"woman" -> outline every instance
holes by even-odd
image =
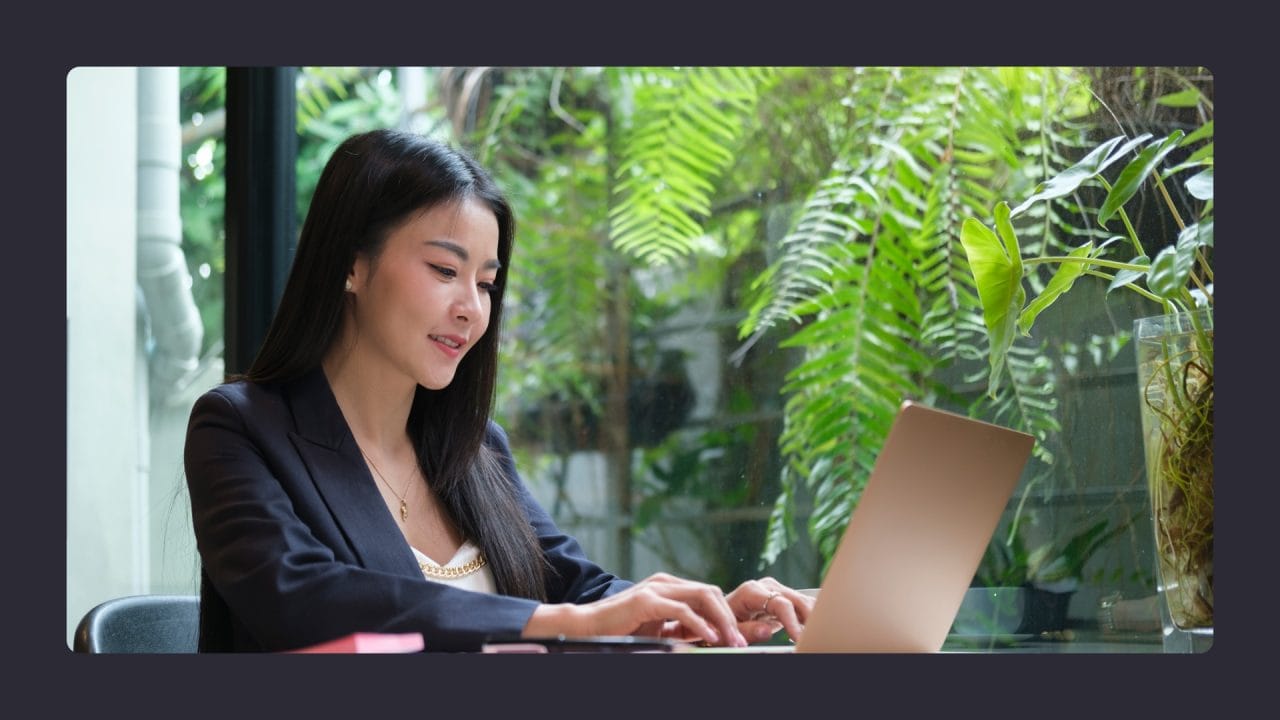
[[[515,235],[512,210],[487,173],[464,153],[416,135],[384,129],[348,138],[322,170],[280,305],[255,362],[242,377],[207,392],[193,407],[186,440],[185,465],[202,568],[201,649],[278,651],[299,648],[359,631],[423,633],[428,651],[474,651],[492,636],[657,635],[732,647],[767,638],[781,628],[797,639],[813,600],[769,578],[745,582],[727,595],[710,585],[661,573],[632,584],[590,562],[574,539],[562,533],[530,494],[517,473],[503,429],[490,420],[497,371],[502,300]]]

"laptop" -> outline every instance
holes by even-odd
[[[908,400],[902,403],[823,580],[803,635],[793,648],[799,653],[900,652],[923,653],[940,651],[979,564],[1030,455],[1034,436]]]
[[[1034,440],[1031,435],[908,400],[902,403],[823,580],[801,639],[794,645],[757,645],[744,648],[702,647],[657,639],[647,639],[653,647],[633,648],[634,638],[567,639],[486,646],[486,652],[581,651],[653,652],[672,651],[723,653],[783,652],[810,653],[933,653],[941,649],[979,564],[1030,455]]]

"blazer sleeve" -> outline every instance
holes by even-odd
[[[403,573],[364,567],[332,518],[290,439],[287,409],[247,401],[243,388],[220,386],[198,398],[190,417],[184,458],[196,539],[205,577],[217,594],[201,602],[224,602],[234,630],[230,649],[279,651],[304,647],[355,632],[422,632],[428,651],[475,651],[491,634],[514,635],[521,631],[538,603],[527,599],[464,590]],[[575,553],[575,544],[558,534],[543,514],[534,519],[557,564],[573,580],[567,586],[585,598],[606,592],[610,582]]]
[[[617,593],[633,584],[606,571],[587,557],[577,540],[559,529],[547,512],[533,497],[517,471],[505,431],[496,423],[490,422],[487,444],[496,452],[508,476],[512,480],[521,502],[539,540],[540,545],[553,570],[547,584],[547,595],[550,602],[586,603]]]

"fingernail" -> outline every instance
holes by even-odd
[[[736,641],[736,645],[740,647],[744,647],[749,644],[745,638],[740,631],[735,631]]]
[[[720,638],[716,630],[708,625],[708,630],[706,634],[707,635],[706,640],[712,643],[718,643]]]
[[[757,640],[768,640],[773,634],[767,626],[757,626],[754,632]]]

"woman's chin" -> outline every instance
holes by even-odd
[[[443,374],[441,373],[433,373],[433,374],[420,378],[419,383],[421,386],[429,390],[441,390],[450,385],[454,378],[454,373]]]

